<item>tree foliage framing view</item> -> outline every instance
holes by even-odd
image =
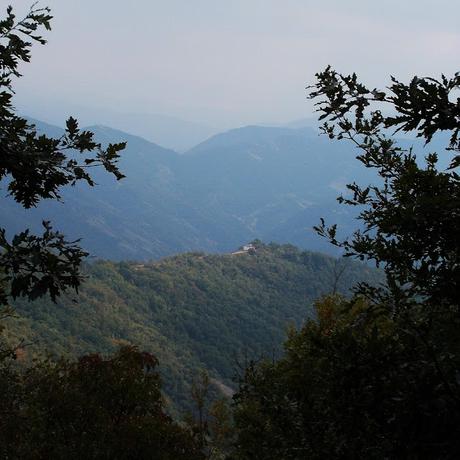
[[[352,198],[339,197],[339,201],[348,205],[365,207],[358,217],[364,225],[364,231],[357,231],[350,241],[337,241],[336,226],[326,228],[323,224],[317,228],[320,234],[328,237],[333,244],[344,248],[346,256],[356,256],[363,260],[372,260],[385,268],[389,290],[385,294],[382,290],[369,293],[360,286],[359,290],[384,304],[389,297],[398,300],[393,306],[402,311],[410,304],[422,302],[436,309],[457,304],[460,285],[458,230],[460,226],[460,182],[458,172],[460,164],[460,99],[450,101],[460,86],[460,74],[451,79],[413,78],[408,86],[393,79],[387,95],[384,91],[370,90],[357,81],[357,75],[341,76],[329,68],[317,75],[318,79],[310,98],[324,98],[317,104],[321,119],[326,119],[322,130],[332,139],[347,139],[353,142],[361,152],[357,158],[365,167],[376,169],[383,184],[362,187],[355,183],[348,185]],[[412,150],[402,150],[395,138],[387,135],[384,129],[393,129],[407,133],[414,132],[428,144],[436,133],[447,130],[451,135],[447,149],[453,154],[447,171],[437,169],[438,155],[434,153],[427,154],[425,166],[421,166]],[[395,114],[385,117],[379,107],[388,104]]]
[[[0,457],[15,459],[107,458],[130,459],[152,458],[165,459],[203,459],[201,449],[190,429],[177,423],[167,414],[155,357],[132,346],[121,347],[117,353],[107,358],[97,354],[82,356],[76,361],[63,358],[57,361],[37,360],[27,366],[16,365],[17,350],[0,340]],[[67,119],[65,134],[57,140],[38,133],[34,126],[14,113],[12,102],[14,78],[20,77],[18,67],[21,62],[29,62],[32,42],[46,43],[38,31],[42,27],[49,30],[51,17],[49,8],[38,8],[34,4],[24,19],[17,21],[10,5],[5,19],[0,22],[0,180],[7,184],[9,195],[26,209],[35,206],[43,199],[60,199],[60,188],[83,181],[91,186],[95,185],[89,172],[92,167],[102,167],[118,179],[124,178],[117,166],[120,151],[125,148],[125,143],[109,144],[105,149],[93,140],[93,132],[79,130],[76,119]],[[34,236],[27,229],[8,240],[4,229],[0,229],[0,291],[1,321],[12,314],[7,302],[20,296],[33,300],[48,294],[53,302],[67,288],[77,289],[81,282],[80,263],[87,253],[80,248],[77,241],[67,241],[61,233],[53,230],[50,222],[44,221],[44,235]]]
[[[337,237],[337,225],[327,226],[323,220],[315,230],[344,251],[345,256],[373,262],[384,270],[386,283],[380,287],[362,283],[355,286],[353,299],[349,300],[333,295],[317,302],[318,320],[311,320],[299,331],[292,331],[285,345],[285,356],[277,362],[264,361],[251,364],[246,371],[235,399],[236,405],[235,419],[239,431],[235,455],[237,459],[372,458],[458,458],[460,451],[460,340],[459,334],[460,280],[460,187],[458,171],[460,164],[460,99],[454,97],[460,86],[460,75],[439,79],[414,77],[408,85],[393,79],[387,91],[366,88],[355,75],[341,75],[329,67],[316,76],[318,81],[309,89],[324,123],[322,130],[332,139],[345,139],[355,144],[359,152],[357,159],[366,167],[377,171],[381,182],[364,187],[354,183],[348,185],[349,194],[338,198],[341,203],[360,208],[359,220],[364,227],[344,242]],[[424,162],[417,158],[413,150],[400,148],[396,136],[399,131],[414,133],[427,144],[444,130],[450,134],[446,151],[452,156],[446,170],[439,167],[437,153],[428,153]]]
[[[355,183],[347,185],[350,193],[338,199],[344,204],[360,208],[359,220],[364,227],[344,242],[337,237],[337,227],[323,222],[315,229],[348,256],[374,263],[383,269],[387,281],[383,285],[357,284],[351,300],[333,294],[316,302],[317,316],[297,331],[291,329],[282,359],[250,363],[234,397],[236,438],[232,446],[226,446],[232,459],[338,459],[427,458],[454,459],[460,456],[460,316],[460,246],[458,236],[460,225],[460,98],[454,99],[460,85],[460,75],[436,79],[414,77],[408,85],[394,79],[387,90],[368,89],[353,75],[342,75],[327,67],[310,89],[324,123],[323,130],[331,139],[346,139],[356,145],[362,165],[378,172],[379,183],[363,187]],[[206,450],[206,420],[200,420],[197,433],[175,422],[165,413],[155,357],[128,345],[109,359],[94,353],[74,361],[40,361],[24,370],[13,366],[14,350],[0,349],[0,452],[6,458],[190,458],[204,458]],[[105,149],[93,140],[93,133],[80,130],[75,119],[67,120],[65,134],[57,140],[40,134],[27,120],[16,115],[12,104],[13,80],[19,76],[19,64],[29,61],[32,42],[45,43],[38,29],[50,29],[50,9],[32,7],[24,19],[17,21],[10,6],[0,25],[0,179],[13,199],[27,209],[46,199],[60,199],[60,188],[82,181],[94,186],[89,168],[102,167],[119,179],[123,177],[116,165],[125,143],[111,144]],[[53,301],[66,288],[78,288],[82,277],[78,268],[86,254],[76,241],[68,241],[46,221],[43,234],[35,237],[27,229],[10,239],[0,228],[0,305],[7,305],[9,297],[23,296],[33,300],[48,293]],[[427,145],[437,135],[449,133],[445,154],[451,156],[447,169],[440,168],[437,153],[429,153],[423,162],[412,150],[402,148],[395,137],[399,131],[417,134]],[[197,389],[195,397],[202,402],[202,395]]]
[[[84,181],[92,187],[94,183],[89,169],[101,166],[118,179],[124,178],[117,166],[120,151],[125,148],[125,143],[110,144],[105,149],[93,140],[93,132],[79,130],[77,121],[71,117],[67,120],[65,134],[57,139],[38,133],[33,124],[15,114],[12,98],[14,93],[13,80],[21,76],[18,69],[21,62],[29,62],[32,43],[46,44],[39,31],[41,27],[50,30],[51,17],[49,8],[39,8],[34,4],[23,19],[17,20],[10,5],[7,9],[6,18],[0,21],[0,179],[7,188],[9,195],[26,209],[35,206],[43,199],[60,199],[60,189],[67,185],[74,185],[79,181]],[[69,287],[77,289],[81,281],[80,264],[87,253],[80,248],[77,241],[67,241],[60,232],[53,230],[50,222],[43,221],[44,233],[38,236],[32,234],[26,229],[9,240],[4,229],[0,227],[0,305],[8,303],[8,297],[26,296],[32,300],[48,293],[54,301],[63,290]]]

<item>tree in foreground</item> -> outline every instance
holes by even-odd
[[[14,351],[0,341],[0,457],[11,459],[145,459],[191,460],[203,458],[198,444],[188,429],[179,426],[166,414],[161,393],[157,362],[153,356],[133,348],[123,348],[109,359],[96,354],[82,357],[76,361],[39,361],[25,369],[16,365]],[[43,27],[49,30],[51,17],[48,8],[32,8],[24,19],[17,21],[12,9],[8,6],[6,18],[0,22],[0,180],[14,200],[27,209],[34,206],[44,199],[60,199],[60,188],[83,181],[92,186],[94,182],[89,172],[92,167],[102,167],[119,179],[123,177],[117,167],[118,153],[126,147],[124,143],[110,145],[105,149],[93,140],[93,133],[80,130],[75,119],[67,119],[65,134],[56,140],[39,133],[27,120],[16,115],[12,103],[13,79],[19,77],[18,64],[29,61],[32,42],[45,43],[38,30]],[[47,294],[54,300],[67,288],[78,288],[82,278],[78,267],[86,254],[79,246],[77,241],[69,242],[47,222],[43,222],[44,233],[36,237],[27,229],[9,240],[4,229],[0,228],[0,307],[6,305],[10,297],[24,296],[32,300]],[[0,320],[11,313],[5,307],[0,314]]]
[[[233,459],[327,459],[438,458],[457,458],[460,447],[458,428],[460,418],[440,380],[438,370],[427,353],[424,344],[411,334],[401,334],[401,324],[383,316],[371,319],[367,314],[369,304],[361,298],[352,302],[333,295],[317,302],[317,319],[308,321],[301,330],[289,332],[283,358],[276,362],[266,361],[252,364],[248,367],[235,400],[236,406],[235,418],[238,429],[238,438]]]
[[[386,284],[374,287],[364,283],[355,286],[353,299],[349,302],[334,296],[318,302],[318,321],[309,321],[301,331],[292,333],[286,344],[286,356],[276,363],[265,362],[249,366],[236,399],[236,417],[239,433],[235,458],[458,458],[460,451],[460,338],[459,334],[460,280],[460,187],[458,171],[460,164],[460,99],[454,99],[460,85],[460,75],[449,79],[415,78],[407,85],[394,79],[387,91],[366,88],[355,75],[343,76],[328,68],[318,75],[311,93],[324,121],[323,130],[332,139],[345,139],[357,146],[359,162],[378,173],[379,181],[371,186],[348,185],[349,194],[338,198],[342,203],[359,208],[361,227],[349,240],[338,239],[336,226],[318,225],[317,231],[343,250],[345,256],[373,262],[385,272]],[[443,139],[448,136],[442,155],[448,158],[448,167],[440,168],[437,153],[430,153],[423,159],[417,158],[413,149],[403,149],[395,137],[398,131],[415,134],[429,146],[433,138]]]
[[[46,43],[40,33],[40,28],[50,29],[51,14],[48,8],[38,8],[33,6],[24,19],[17,20],[11,6],[7,8],[6,18],[0,21],[0,181],[8,190],[9,195],[24,208],[34,207],[43,199],[60,199],[61,187],[83,181],[92,186],[94,182],[89,172],[91,168],[101,166],[120,180],[123,176],[117,168],[119,152],[125,148],[125,143],[111,144],[105,149],[93,140],[93,132],[79,130],[77,121],[72,118],[67,119],[65,134],[57,140],[38,133],[34,125],[16,115],[12,104],[13,80],[21,76],[17,68],[21,62],[29,62],[32,42]],[[53,300],[67,287],[78,288],[81,281],[79,269],[81,261],[88,254],[79,247],[78,241],[70,242],[60,233],[52,228],[51,223],[45,221],[43,235],[34,235],[27,229],[11,238],[7,237],[5,230],[0,227],[0,305],[6,305],[9,297],[26,296],[32,300],[48,293]]]
[[[0,388],[2,396],[0,407],[0,458],[17,459],[137,459],[191,460],[204,458],[196,441],[189,431],[176,423],[165,412],[156,357],[132,347],[125,347],[112,357],[104,358],[97,354],[84,356],[77,361],[40,362],[21,373],[11,367],[0,372]]]

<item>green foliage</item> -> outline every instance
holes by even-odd
[[[292,246],[266,245],[259,243],[255,254],[223,255],[185,254],[150,263],[116,263],[100,261],[85,267],[86,280],[78,296],[64,295],[55,306],[46,298],[29,303],[19,298],[14,304],[19,317],[9,321],[5,332],[9,343],[15,344],[24,338],[26,352],[29,357],[46,349],[55,356],[77,356],[98,351],[106,353],[114,351],[120,343],[131,343],[155,354],[160,360],[166,394],[173,400],[176,408],[191,409],[190,396],[192,377],[202,369],[207,369],[211,377],[231,387],[238,362],[263,355],[278,355],[288,325],[300,326],[311,313],[314,299],[328,291],[336,284],[339,292],[345,293],[352,284],[358,281],[379,279],[378,273],[360,264],[348,262],[341,277],[337,279],[337,261],[329,257],[299,250]]]
[[[27,209],[35,206],[43,199],[60,199],[60,189],[67,185],[74,185],[79,181],[95,185],[88,169],[99,165],[119,179],[123,177],[117,167],[119,152],[125,148],[125,143],[112,144],[103,150],[100,144],[93,141],[93,133],[79,130],[77,121],[71,117],[67,121],[65,133],[59,138],[52,138],[38,133],[34,126],[15,114],[12,103],[13,89],[13,79],[21,76],[17,68],[21,62],[29,62],[32,42],[47,43],[39,33],[41,27],[49,30],[52,17],[48,8],[38,8],[34,5],[23,20],[17,20],[11,6],[7,8],[6,18],[0,21],[0,180],[7,184],[8,191],[15,201]],[[53,300],[67,287],[77,288],[81,280],[79,269],[80,262],[87,254],[74,242],[67,242],[63,235],[52,230],[50,222],[43,222],[44,232],[42,236],[33,236],[26,230],[8,240],[4,229],[0,228],[0,304],[6,304],[9,297],[26,296],[33,299],[49,293]]]
[[[76,361],[62,360],[57,362],[39,361],[23,372],[17,372],[9,362],[3,360],[0,375],[0,387],[3,391],[0,409],[0,457],[12,459],[141,459],[188,460],[204,458],[189,431],[175,423],[164,411],[156,358],[148,353],[142,353],[133,347],[122,347],[113,357],[105,358],[97,354],[83,356]]]
[[[368,89],[358,81],[356,75],[343,76],[328,68],[318,75],[311,96],[321,100],[317,104],[325,123],[322,130],[332,138],[348,139],[359,149],[358,159],[366,168],[377,171],[379,180],[373,185],[363,187],[355,183],[348,185],[349,194],[339,198],[340,202],[360,208],[359,219],[363,226],[348,240],[339,240],[336,224],[328,228],[323,220],[316,230],[343,250],[346,256],[374,262],[383,268],[386,284],[377,286],[371,283],[359,283],[354,287],[355,297],[350,303],[333,296],[318,303],[318,321],[310,321],[298,332],[292,332],[286,344],[286,355],[277,362],[252,363],[248,368],[236,398],[236,419],[239,431],[234,458],[290,458],[294,459],[313,458],[429,458],[452,459],[459,457],[460,388],[459,384],[460,352],[459,334],[460,250],[458,235],[460,227],[460,186],[458,173],[460,145],[459,99],[451,101],[460,84],[459,76],[449,79],[414,78],[408,86],[393,79],[389,92]],[[403,149],[389,132],[390,128],[415,133],[428,143],[441,131],[449,131],[448,154],[454,153],[446,170],[439,167],[437,154],[429,154],[423,163],[410,149]],[[380,107],[386,103],[396,115],[384,116]]]
[[[331,138],[349,139],[361,150],[357,158],[366,168],[375,169],[382,180],[380,184],[362,187],[355,183],[348,186],[352,196],[339,198],[341,202],[362,208],[359,218],[364,225],[364,230],[356,232],[351,240],[342,242],[336,239],[334,227],[328,228],[322,225],[317,229],[335,244],[345,249],[347,255],[372,260],[384,266],[390,291],[388,302],[393,303],[391,299],[398,299],[394,308],[403,309],[417,298],[432,308],[458,306],[458,294],[460,290],[460,254],[457,231],[460,227],[460,180],[456,168],[460,158],[460,118],[458,109],[460,97],[456,103],[449,100],[460,85],[460,76],[449,79],[443,76],[441,81],[415,77],[408,86],[393,79],[388,96],[385,92],[368,89],[357,81],[356,75],[343,76],[328,68],[317,76],[318,80],[311,94],[311,98],[323,98],[317,104],[322,118],[326,119],[323,129]],[[438,156],[434,153],[428,155],[422,166],[412,151],[401,148],[396,140],[386,134],[386,127],[407,132],[413,131],[428,143],[438,131],[448,131],[451,135],[446,149],[454,153],[448,170],[437,168]],[[382,104],[388,104],[397,115],[384,117],[380,109]],[[385,302],[386,293],[381,290],[368,293],[374,298],[380,295],[379,303]],[[360,292],[367,293],[363,286]]]
[[[458,236],[460,225],[460,178],[458,174],[458,165],[460,157],[460,132],[459,98],[452,102],[460,85],[459,75],[451,79],[442,76],[441,80],[415,77],[406,85],[393,79],[388,94],[375,90],[371,91],[357,81],[357,76],[342,76],[328,68],[320,74],[311,97],[323,97],[318,104],[322,117],[333,121],[333,125],[325,123],[324,130],[332,137],[347,138],[354,142],[362,153],[357,158],[365,167],[376,169],[381,179],[380,184],[363,188],[356,184],[349,185],[353,197],[340,199],[347,204],[364,207],[360,217],[365,230],[356,232],[351,240],[341,242],[336,240],[333,228],[320,227],[319,232],[330,237],[332,242],[344,249],[347,255],[372,260],[385,269],[386,287],[377,289],[365,284],[357,286],[356,292],[372,300],[368,314],[378,313],[395,319],[402,334],[409,333],[424,352],[427,369],[436,368],[438,380],[451,411],[450,415],[454,420],[460,412],[460,390],[457,372],[459,367],[460,351],[456,331],[460,323],[460,246]],[[447,131],[449,138],[444,155],[452,157],[446,170],[438,166],[438,154],[428,154],[424,162],[418,160],[411,150],[404,150],[384,132],[388,128],[409,132],[413,131],[428,143],[442,131]],[[380,106],[387,103],[396,115],[383,117]]]
[[[356,300],[351,304],[334,295],[317,302],[318,321],[309,320],[301,330],[291,332],[285,346],[285,356],[277,362],[267,361],[250,364],[235,398],[236,406],[235,418],[238,430],[234,459],[327,459],[438,458],[457,458],[460,451],[458,432],[460,416],[453,406],[453,402],[426,347],[410,333],[403,333],[403,325],[388,318],[371,319],[366,313],[368,306],[363,300]]]

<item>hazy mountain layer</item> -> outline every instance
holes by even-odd
[[[20,231],[27,225],[37,231],[43,218],[51,220],[71,238],[83,238],[82,245],[95,256],[112,259],[150,259],[192,250],[224,252],[255,238],[292,243],[308,249],[331,251],[331,247],[315,235],[312,229],[321,216],[343,224],[344,231],[349,233],[355,225],[345,209],[338,206],[335,199],[346,183],[362,176],[363,170],[353,156],[354,152],[345,143],[333,143],[309,129],[270,128],[253,126],[230,131],[213,137],[181,155],[135,136],[101,126],[90,127],[102,143],[126,140],[128,145],[121,161],[121,169],[127,177],[119,183],[102,171],[95,171],[98,186],[93,189],[83,185],[66,189],[63,195],[64,203],[42,202],[36,210],[24,211],[10,199],[2,199],[3,223],[10,233]],[[39,128],[57,137],[62,131],[57,127],[38,123]]]

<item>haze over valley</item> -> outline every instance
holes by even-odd
[[[458,66],[460,4],[449,0],[320,2],[292,0],[167,0],[108,0],[68,2],[16,0],[0,9],[0,460],[235,460],[460,459],[460,74]]]

